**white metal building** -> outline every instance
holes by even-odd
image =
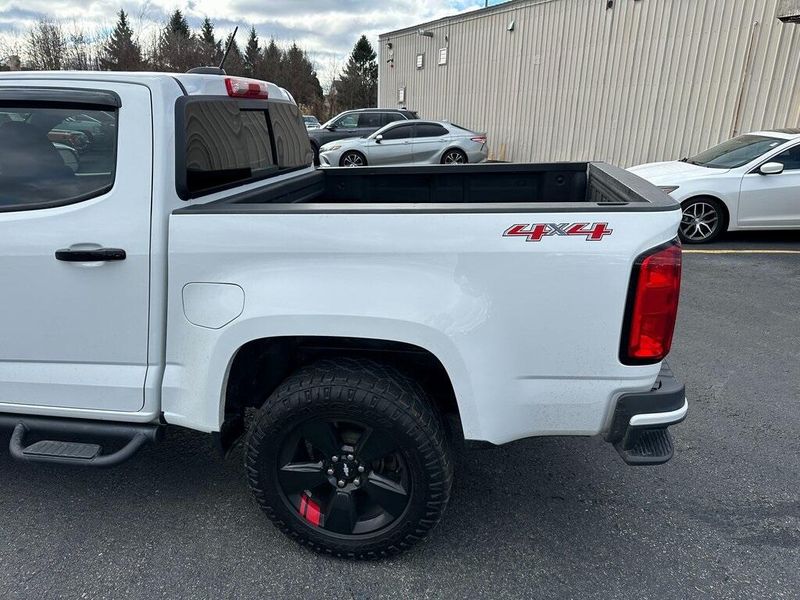
[[[503,4],[380,35],[379,107],[407,106],[425,118],[442,119],[489,134],[491,158],[511,161],[604,160],[624,166],[649,161],[678,158],[701,150],[741,132],[770,127],[800,126],[800,25],[790,21],[800,18],[800,0],[513,0]]]

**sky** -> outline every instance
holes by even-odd
[[[211,17],[219,34],[226,34],[238,25],[237,41],[243,48],[250,25],[255,26],[260,37],[266,40],[272,37],[286,44],[295,42],[308,51],[318,70],[323,85],[327,84],[335,70],[342,67],[355,42],[361,34],[366,34],[374,44],[377,40],[378,34],[464,11],[483,7],[484,0],[181,0],[151,0],[141,1],[118,0],[0,0],[0,41],[14,40],[39,18],[46,17],[61,21],[68,29],[78,24],[90,32],[112,29],[120,7],[130,15],[134,29],[146,37],[162,25],[168,14],[177,8],[182,10],[195,30],[205,16]],[[502,0],[491,0],[490,4],[498,4]]]

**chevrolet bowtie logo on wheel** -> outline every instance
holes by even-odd
[[[537,224],[517,224],[510,227],[504,232],[503,237],[525,237],[527,242],[540,242],[544,237],[557,236],[582,236],[588,241],[601,241],[603,237],[612,234],[613,230],[608,228],[608,223],[541,223]]]

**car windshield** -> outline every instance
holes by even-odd
[[[784,143],[787,140],[759,135],[744,135],[732,139],[688,159],[683,159],[686,163],[717,169],[728,169],[740,167],[758,158],[766,152]]]

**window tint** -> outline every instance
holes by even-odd
[[[296,168],[310,165],[313,159],[313,152],[309,143],[308,134],[297,106],[291,103],[274,101],[269,103],[269,112],[271,119],[277,157],[277,165],[280,170]]]
[[[338,128],[353,129],[358,127],[358,113],[351,113],[342,117],[333,123]]]
[[[185,111],[186,150],[185,159],[187,189],[192,194],[237,182],[243,182],[260,178],[277,169],[274,163],[270,146],[266,111],[241,111],[236,101],[198,101],[186,104]]]
[[[784,170],[800,170],[800,144],[781,153],[769,162],[778,162],[784,164]]]
[[[384,140],[388,140],[407,139],[412,137],[413,126],[409,124],[403,125],[396,126],[388,130],[382,134]]]
[[[363,128],[372,128],[379,129],[382,125],[382,119],[380,113],[370,112],[364,112],[359,115],[358,127]]]
[[[394,122],[399,121],[406,120],[404,116],[399,113],[395,112],[388,113],[383,113],[383,124],[385,125]]]
[[[0,210],[22,210],[55,203],[64,203],[86,199],[106,193],[113,186],[116,164],[117,110],[87,110],[85,105],[80,107],[35,107],[6,105],[0,107]]]
[[[434,124],[416,124],[416,138],[427,137],[440,137],[448,134],[448,131],[442,126]]]

